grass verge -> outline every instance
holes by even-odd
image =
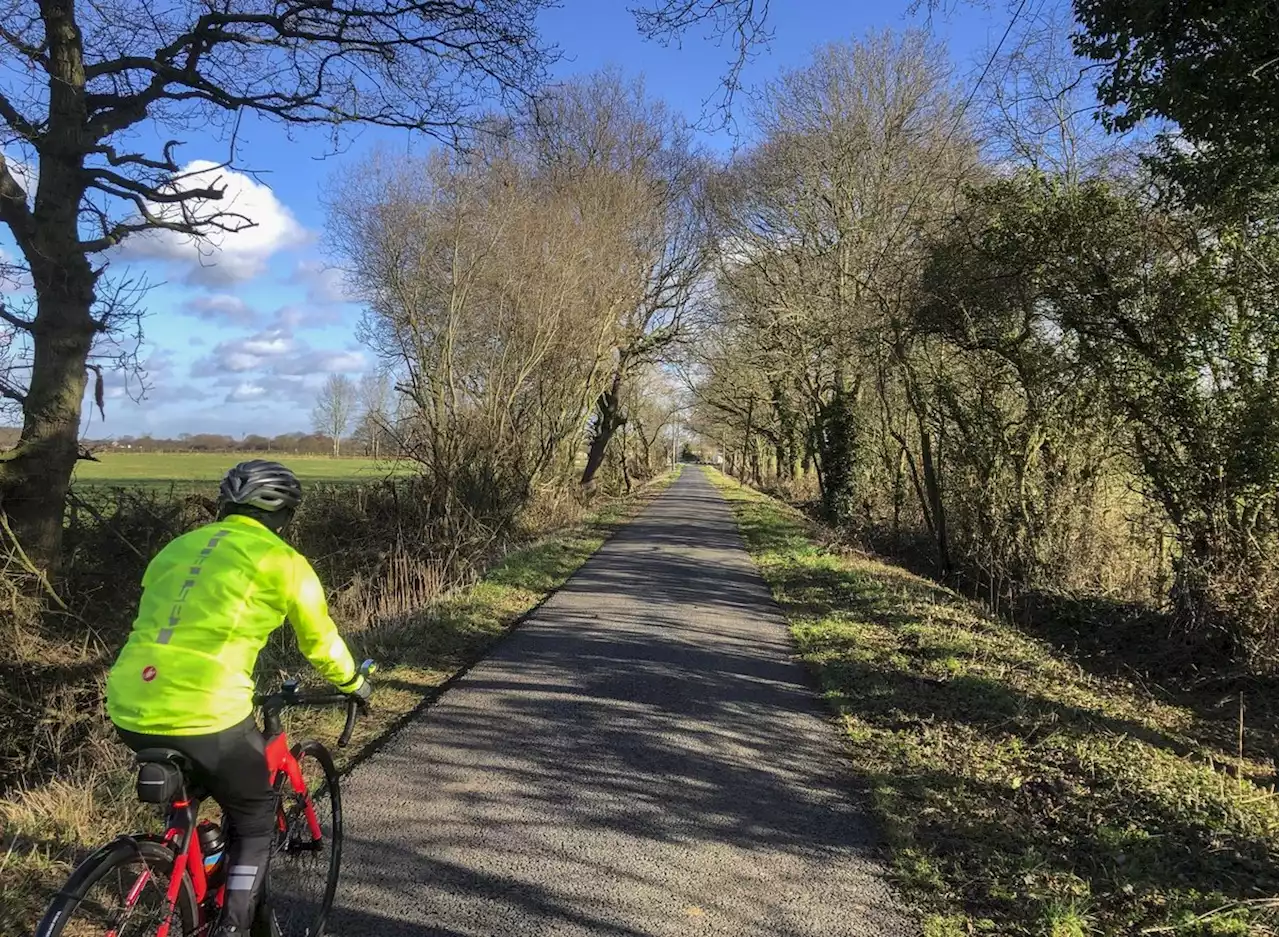
[[[786,615],[800,654],[814,671],[848,738],[850,759],[867,788],[893,856],[893,874],[906,895],[924,907],[926,937],[991,934],[1045,937],[1157,934],[1210,937],[1275,934],[1277,926],[1277,799],[1273,767],[1208,743],[1193,711],[1158,701],[1131,685],[1093,675],[947,588],[871,557],[824,547],[821,532],[796,510],[711,472],[733,509],[750,552]]]
[[[370,754],[401,723],[434,699],[449,680],[476,662],[561,584],[618,529],[676,477],[673,471],[624,498],[611,501],[577,525],[551,533],[503,557],[471,587],[443,595],[419,613],[349,636],[354,656],[378,659],[380,668],[373,708],[360,720],[349,748],[333,750],[341,771]],[[134,776],[129,752],[110,738],[104,714],[99,719],[105,731],[87,747],[80,764],[68,767],[63,776],[0,801],[0,937],[28,937],[52,894],[87,850],[126,830],[156,829],[161,819],[154,810],[137,803],[133,796]],[[285,723],[291,739],[313,736],[331,744],[341,729],[342,713],[338,710],[292,712]],[[260,674],[260,685],[273,688],[277,681]]]

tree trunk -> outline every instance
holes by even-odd
[[[625,422],[621,429],[621,459],[620,466],[626,492],[629,494],[632,489],[632,485],[627,466],[627,439]]]
[[[590,485],[603,462],[608,445],[614,434],[626,421],[621,409],[620,392],[622,377],[622,367],[615,370],[610,387],[599,395],[596,402],[597,418],[588,453],[587,460],[580,483],[584,487]]]
[[[651,445],[643,424],[637,416],[635,424],[635,437],[638,438],[640,447],[639,462],[642,478],[647,479],[653,476],[650,454]]]
[[[33,563],[52,575],[58,572],[66,494],[78,453],[79,422],[86,379],[86,365],[93,337],[102,328],[92,315],[97,277],[81,245],[78,223],[81,198],[85,190],[84,159],[92,140],[86,137],[85,75],[79,31],[74,20],[72,0],[51,0],[40,5],[45,27],[46,69],[49,76],[49,114],[44,136],[33,212],[17,197],[0,201],[0,213],[30,266],[38,313],[29,328],[33,353],[30,382],[23,402],[24,422],[19,442],[0,462],[0,504],[18,540]]]
[[[773,404],[780,428],[775,448],[776,473],[779,478],[786,477],[793,480],[797,477],[798,467],[797,414],[790,400],[780,384],[774,384],[773,389]]]
[[[937,467],[934,460],[930,435],[922,426],[920,433],[921,447],[921,459],[925,488],[933,517],[934,531],[938,547],[939,561],[943,578],[949,577],[952,572],[945,515],[942,501]]]
[[[824,515],[828,521],[839,524],[849,520],[853,513],[855,488],[856,436],[855,416],[852,396],[838,384],[832,399],[821,409],[818,446],[819,481],[822,495]]]
[[[91,315],[95,277],[87,262],[62,264],[57,272],[45,269],[32,331],[34,339],[31,378],[24,406],[24,426],[17,446],[4,456],[0,468],[0,504],[21,546],[34,564],[53,576],[58,572],[66,496],[79,450],[78,443],[82,402],[86,384],[86,362],[97,327]]]
[[[894,467],[893,484],[893,506],[892,539],[895,550],[900,546],[900,535],[901,515],[905,500],[904,471],[906,460],[906,449],[899,449]]]

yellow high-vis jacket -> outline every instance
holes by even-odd
[[[292,625],[299,649],[324,677],[344,691],[358,688],[361,681],[351,654],[329,614],[323,588],[313,568],[304,557],[254,518],[231,515],[172,540],[149,564],[143,579],[143,594],[133,628],[107,679],[107,713],[118,727],[138,733],[183,736],[215,733],[241,722],[252,713],[253,671],[260,650],[286,617]]]

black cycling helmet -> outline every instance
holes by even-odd
[[[222,480],[219,491],[219,503],[225,509],[233,504],[268,513],[283,511],[292,512],[300,503],[302,495],[301,485],[297,477],[287,468],[279,463],[263,460],[253,460],[240,463],[233,467]]]

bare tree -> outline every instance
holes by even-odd
[[[994,49],[986,80],[974,92],[987,159],[994,164],[1027,166],[1055,174],[1074,185],[1087,175],[1132,170],[1138,160],[1125,152],[1133,146],[1128,135],[1108,135],[1095,119],[1096,101],[1088,66],[1072,54],[1071,38],[1077,27],[1069,9],[1035,4],[1019,17],[1006,40]]]
[[[945,58],[921,33],[872,35],[862,42],[834,44],[816,51],[812,63],[784,73],[762,91],[754,110],[763,141],[737,157],[713,188],[721,242],[719,311],[727,318],[723,360],[747,371],[743,376],[722,375],[716,397],[726,417],[736,410],[741,427],[741,447],[755,474],[756,440],[766,427],[778,434],[773,446],[792,461],[801,419],[829,517],[845,518],[860,498],[856,447],[886,324],[900,314],[919,263],[920,236],[937,205],[953,196],[973,151],[960,120]],[[727,392],[735,386],[750,392],[743,398]]]
[[[466,127],[477,103],[537,85],[549,60],[533,29],[544,0],[496,0],[482,6],[414,0],[377,0],[369,4],[330,0],[304,0],[284,6],[260,0],[160,5],[151,0],[114,0],[88,5],[61,0],[0,0],[0,47],[12,65],[0,83],[0,215],[18,249],[36,298],[33,314],[0,307],[0,319],[30,342],[30,360],[20,383],[11,371],[1,392],[23,408],[23,430],[19,443],[0,460],[0,501],[29,557],[49,569],[58,560],[64,499],[77,452],[80,411],[91,347],[112,325],[114,311],[100,302],[105,252],[144,232],[167,231],[192,236],[243,229],[253,220],[218,204],[225,188],[216,172],[184,173],[172,136],[193,125],[223,130],[229,164],[236,156],[235,127],[245,112],[288,124],[339,128],[351,122],[421,130],[450,139]],[[169,141],[148,150],[144,140]]]
[[[390,380],[386,375],[375,371],[363,375],[358,386],[358,394],[361,412],[355,435],[364,445],[367,453],[376,459],[380,456],[384,441],[387,441],[392,431],[392,400],[393,392]]]
[[[411,404],[400,431],[402,448],[421,465],[441,516],[454,516],[459,507],[502,523],[515,515],[542,474],[572,464],[587,413],[605,378],[618,309],[600,299],[621,296],[622,212],[609,202],[571,201],[541,174],[526,137],[497,122],[492,133],[464,152],[436,154],[424,160],[371,159],[359,178],[348,179],[329,209],[332,244],[368,305],[361,336],[398,379],[397,392]]]
[[[611,348],[607,383],[595,399],[588,452],[580,483],[590,485],[615,434],[626,422],[625,389],[631,375],[660,360],[684,332],[686,316],[708,263],[710,238],[701,204],[706,162],[693,146],[687,126],[661,103],[648,97],[639,82],[627,82],[607,71],[561,87],[538,101],[530,132],[541,169],[564,201],[584,206],[611,206],[614,266],[623,274],[610,279],[614,289],[598,291],[598,302],[607,322]]]
[[[342,437],[347,434],[355,415],[358,398],[357,385],[344,375],[334,373],[326,380],[317,397],[317,401],[312,413],[313,428],[331,439],[333,457],[339,457]]]
[[[659,467],[657,461],[664,432],[682,409],[677,387],[659,367],[651,367],[633,372],[626,388],[626,409],[628,420],[624,427],[623,456],[628,474],[646,478],[652,477]]]

